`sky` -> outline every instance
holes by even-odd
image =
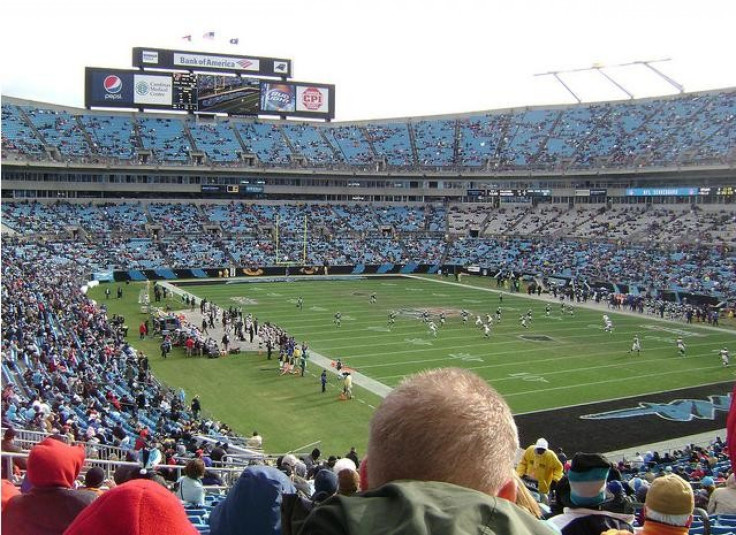
[[[131,68],[132,47],[141,46],[292,59],[293,80],[336,84],[336,122],[449,114],[534,105],[574,103],[574,98],[553,77],[534,74],[586,68],[596,65],[637,97],[672,94],[678,91],[641,64],[621,68],[616,65],[640,61],[670,59],[652,65],[683,85],[687,92],[736,86],[736,62],[733,57],[736,0],[446,0],[304,0],[176,1],[160,0],[90,1],[27,0],[1,3],[0,80],[2,95],[82,108],[84,99],[84,66]],[[559,74],[580,98],[587,102],[628,98],[597,71]],[[203,34],[215,31],[215,40],[204,40]],[[192,42],[183,41],[183,35],[193,35]],[[231,38],[239,38],[238,46],[229,44]]]

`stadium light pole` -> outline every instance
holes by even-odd
[[[559,73],[564,71],[550,71],[545,73],[538,73],[533,76],[547,76],[551,75],[571,94],[578,104],[582,103],[582,101],[577,95],[562,79],[559,75]]]
[[[595,70],[605,78],[611,83],[627,95],[630,99],[634,99],[634,95],[629,91],[621,84],[615,80],[607,73],[603,71],[605,65],[598,64],[594,64],[591,68],[591,70]]]

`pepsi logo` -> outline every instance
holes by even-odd
[[[118,76],[114,75],[110,75],[105,78],[103,83],[105,91],[110,94],[118,94],[122,89],[122,80]]]

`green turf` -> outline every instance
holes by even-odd
[[[241,305],[261,321],[275,322],[321,355],[342,359],[343,363],[386,385],[395,386],[405,375],[432,367],[457,366],[472,369],[500,391],[517,413],[731,380],[735,374],[721,365],[717,351],[724,345],[736,350],[736,335],[693,326],[657,321],[648,316],[628,316],[576,306],[574,316],[561,312],[559,303],[551,302],[551,316],[545,317],[545,301],[512,294],[489,291],[489,279],[465,278],[461,286],[444,277],[407,278],[377,277],[363,279],[186,286],[187,291],[225,307]],[[167,360],[151,358],[154,374],[169,385],[184,387],[190,396],[199,392],[205,409],[245,434],[257,429],[265,438],[267,450],[284,451],[321,439],[324,451],[343,455],[352,444],[364,452],[370,415],[380,398],[358,387],[355,401],[337,402],[337,383],[334,379],[329,394],[321,394],[317,377],[320,370],[312,363],[307,377],[278,377],[275,363],[266,361],[264,355],[238,355],[216,360],[188,359],[176,352]],[[124,300],[109,300],[112,313],[120,305],[134,331],[142,316],[135,301],[139,286],[129,285]],[[490,339],[474,326],[476,314],[493,313],[500,304],[503,311],[502,321],[494,325]],[[434,339],[417,315],[427,308],[437,323],[439,310],[446,310],[448,322]],[[674,343],[679,332],[687,343],[687,357],[679,357]],[[641,337],[642,355],[631,355],[627,352],[636,333]],[[522,329],[518,317],[531,308],[533,320],[529,329]],[[610,314],[615,328],[612,334],[603,331],[602,313]],[[399,312],[395,326],[388,331],[387,316],[391,309]],[[158,342],[144,342],[144,350],[157,356]],[[458,314],[463,307],[473,314],[465,326]],[[342,328],[335,327],[332,316],[339,310],[343,315]],[[300,295],[305,300],[302,312],[294,304]],[[526,335],[548,337],[547,341],[523,339]],[[378,303],[371,304],[369,297],[375,291]],[[99,299],[103,292],[96,288],[94,295]],[[173,299],[175,309],[182,303]]]

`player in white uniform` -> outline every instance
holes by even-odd
[[[730,358],[729,352],[727,348],[723,347],[720,352],[720,355],[722,363],[724,367],[728,367],[729,366]]]
[[[436,324],[432,321],[429,321],[428,326],[429,330],[433,337],[437,337],[437,328]]]
[[[681,336],[677,338],[676,343],[678,351],[680,356],[685,357],[686,347],[683,339]]]
[[[480,316],[478,315],[477,315],[475,323],[476,326],[480,328],[483,324],[483,322]]]
[[[636,352],[639,356],[641,347],[640,342],[638,335],[635,335],[633,339],[631,348],[628,353],[631,353]]]
[[[484,336],[485,338],[489,338],[491,333],[491,328],[490,324],[484,324],[483,326],[484,332]]]
[[[469,313],[467,310],[463,309],[461,310],[461,314],[462,320],[464,325],[466,325],[468,320],[469,314]]]
[[[444,312],[440,312],[439,317],[440,325],[443,326],[445,325],[446,321],[446,316]]]
[[[526,329],[527,327],[528,329],[527,316],[525,315],[521,315],[519,319],[520,322],[522,327]]]

